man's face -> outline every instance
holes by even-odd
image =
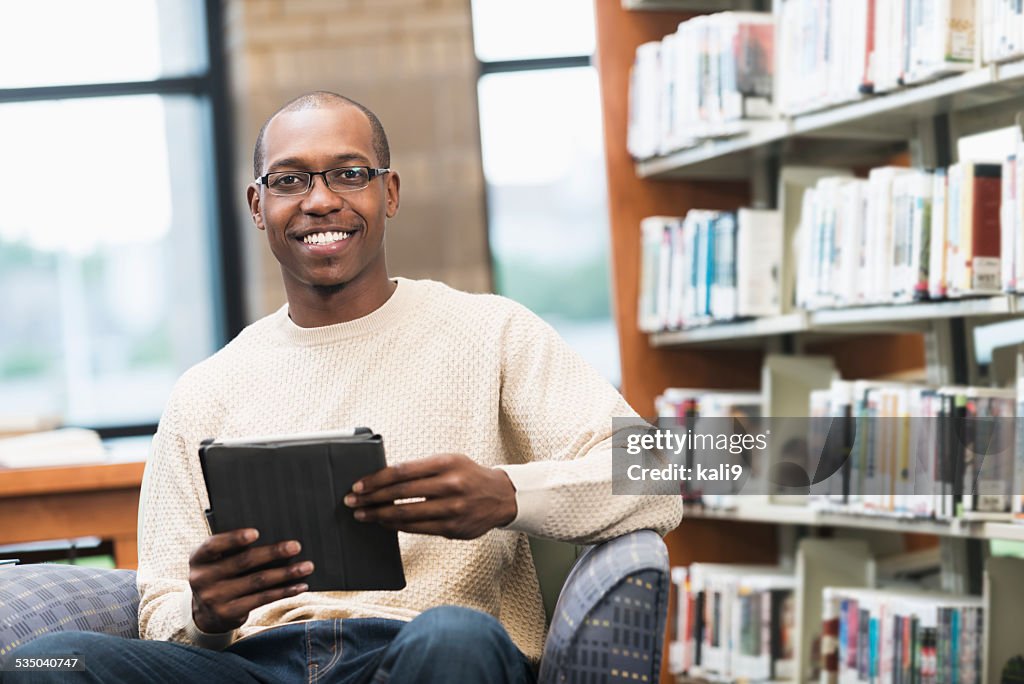
[[[373,178],[365,189],[336,192],[327,187],[322,176],[315,177],[309,191],[303,195],[279,196],[256,184],[249,185],[248,196],[252,215],[257,227],[266,231],[272,252],[281,265],[286,288],[291,294],[296,288],[327,287],[345,284],[376,273],[386,280],[383,243],[386,218],[394,216],[398,208],[399,183],[397,174],[391,173]],[[264,133],[265,173],[281,171],[319,171],[345,166],[380,166],[372,145],[372,130],[367,117],[355,107],[339,105],[281,113],[271,121]],[[325,233],[350,233],[347,238],[326,244],[309,243],[307,235]]]

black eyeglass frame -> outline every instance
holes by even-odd
[[[315,177],[322,176],[325,186],[333,192],[347,192],[365,189],[374,178],[392,172],[392,168],[374,168],[359,165],[338,167],[320,171],[281,171],[271,172],[255,179],[256,183],[266,188],[272,195],[286,197],[304,195],[310,191]],[[268,182],[269,176],[280,174],[308,175],[307,186],[302,192],[283,194],[274,192],[270,187]],[[349,170],[353,169],[367,169],[367,184],[359,187],[346,187],[338,189],[332,187],[326,175],[336,171]]]

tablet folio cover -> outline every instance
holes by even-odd
[[[342,500],[357,480],[386,466],[382,439],[366,427],[343,431],[250,439],[205,440],[200,447],[200,460],[210,502],[207,518],[213,534],[252,526],[260,531],[259,544],[271,544],[295,538],[303,545],[299,555],[276,564],[281,566],[300,560],[312,560],[315,572],[303,579],[311,591],[394,590],[405,588],[405,580],[396,532],[372,523],[358,522]]]

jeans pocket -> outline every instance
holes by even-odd
[[[319,684],[328,674],[342,659],[343,652],[342,635],[342,619],[337,619],[312,621],[306,625],[306,642],[308,681],[312,684]]]

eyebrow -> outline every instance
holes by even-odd
[[[294,158],[283,158],[285,159],[276,160],[268,166],[267,171],[270,172],[281,167],[304,168],[305,164],[301,160]],[[333,162],[348,162],[353,161],[360,162],[360,165],[369,165],[369,160],[361,154],[355,153],[343,153],[332,157]]]

